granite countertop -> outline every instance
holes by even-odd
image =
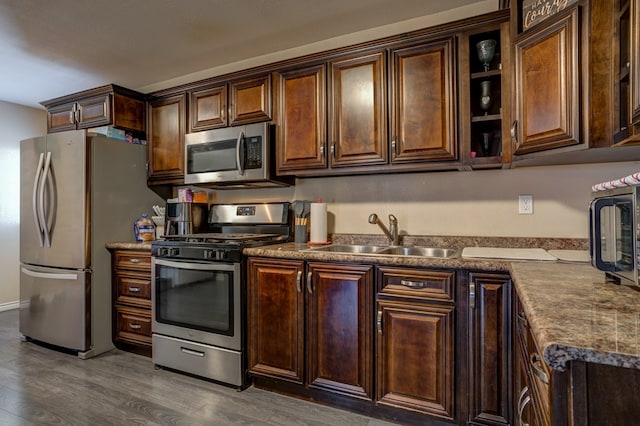
[[[110,242],[105,244],[105,247],[110,250],[142,250],[151,251],[151,242]]]
[[[579,263],[544,261],[514,261],[495,259],[468,259],[459,257],[447,259],[389,256],[378,256],[306,251],[309,247],[305,244],[286,243],[245,249],[244,253],[250,256],[325,261],[350,262],[436,268],[466,269],[509,272],[522,302],[529,324],[546,362],[553,369],[564,370],[568,361],[577,360],[640,369],[640,291],[634,288],[605,282],[605,275],[586,263]]]

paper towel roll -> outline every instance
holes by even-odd
[[[311,203],[310,214],[310,243],[323,243],[327,241],[327,203]]]

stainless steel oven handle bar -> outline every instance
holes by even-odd
[[[211,270],[234,271],[235,269],[234,264],[228,264],[212,262],[203,263],[195,262],[190,260],[180,261],[172,261],[161,259],[156,258],[155,263],[157,265],[183,269],[200,270]]]

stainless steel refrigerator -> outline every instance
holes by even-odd
[[[79,130],[52,134],[22,141],[20,148],[20,331],[24,337],[74,351],[82,358],[88,358],[112,349],[111,290],[111,268],[110,255],[105,246],[106,242],[134,241],[133,225],[136,218],[143,214],[152,212],[152,206],[164,201],[146,186],[146,150],[144,145],[134,145]]]

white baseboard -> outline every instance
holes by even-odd
[[[19,301],[13,301],[15,302],[0,303],[0,312],[19,308]]]

